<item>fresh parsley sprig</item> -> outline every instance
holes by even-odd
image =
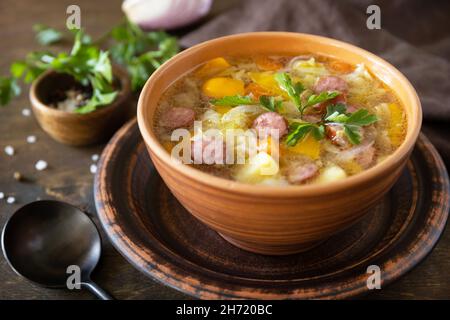
[[[325,135],[324,132],[324,126],[321,124],[306,123],[296,122],[292,122],[289,126],[289,130],[288,134],[286,138],[286,144],[289,146],[294,146],[300,141],[308,134],[311,133],[315,139],[319,140],[323,139]]]
[[[161,31],[145,32],[133,23],[127,21],[116,27],[94,42],[91,40],[90,36],[77,30],[70,31],[75,35],[74,45],[70,54],[63,53],[56,55],[46,52],[31,52],[24,60],[13,63],[10,69],[10,76],[0,77],[0,106],[8,104],[10,100],[20,94],[19,79],[26,83],[30,83],[45,70],[52,69],[56,71],[70,74],[83,85],[93,85],[93,98],[86,107],[79,110],[79,112],[88,112],[103,104],[107,104],[113,96],[110,88],[111,84],[109,79],[110,59],[124,66],[130,75],[133,90],[137,91],[141,89],[150,75],[163,63],[179,51],[177,39]],[[38,23],[33,29],[36,33],[36,40],[43,45],[53,44],[70,37],[66,32],[60,31]],[[108,44],[108,51],[99,51],[96,47],[101,44]],[[91,71],[98,75],[86,75]],[[88,45],[90,48],[81,48]]]
[[[80,113],[85,113],[93,111],[99,107],[109,104],[115,99],[117,92],[113,87],[113,79],[111,63],[108,52],[102,51],[89,43],[87,43],[83,33],[80,29],[75,36],[73,47],[70,53],[60,53],[56,55],[49,52],[31,52],[24,60],[13,63],[10,69],[11,77],[2,77],[0,88],[1,105],[7,104],[11,98],[18,95],[20,91],[17,88],[17,81],[22,80],[26,83],[32,82],[42,73],[47,70],[52,70],[61,73],[69,74],[82,85],[92,89],[92,96],[85,105],[76,109],[75,112]]]
[[[361,127],[369,125],[377,121],[378,120],[376,116],[372,114],[371,115],[367,109],[360,109],[352,113],[346,113],[347,109],[345,105],[341,104],[334,105],[327,106],[327,112],[324,120],[329,123],[338,123],[343,126],[344,132],[347,137],[352,144],[359,144],[361,141]]]
[[[318,141],[324,138],[325,127],[329,124],[341,124],[345,134],[350,142],[355,145],[361,143],[361,127],[372,124],[378,120],[376,116],[369,113],[369,111],[365,109],[360,109],[352,113],[347,113],[347,107],[343,104],[335,104],[327,107],[327,111],[326,114],[321,122],[316,124],[305,122],[292,122],[289,127],[289,131],[286,140],[287,145],[294,146],[300,141],[310,132]]]
[[[332,99],[338,96],[340,93],[336,91],[322,92],[319,95],[313,94],[309,96],[306,102],[302,102],[301,95],[305,90],[305,88],[300,82],[294,83],[288,74],[283,72],[275,75],[275,79],[280,87],[281,89],[285,91],[296,106],[301,114],[302,116],[305,110],[310,107],[315,105]]]
[[[234,107],[240,105],[249,105],[256,104],[256,102],[249,96],[234,95],[232,96],[227,96],[220,98],[216,99],[212,99],[211,98],[210,103],[217,106],[229,106]]]
[[[126,22],[113,28],[110,34],[113,40],[112,44],[109,48],[113,60],[122,65],[125,66],[131,78],[132,90],[137,91],[141,89],[151,74],[163,63],[176,54],[179,50],[177,39],[162,31],[149,32],[145,32],[136,25],[127,20]]]
[[[264,96],[260,96],[259,101],[262,106],[268,110],[274,112],[276,112],[280,109],[282,105],[282,101],[280,100],[276,100],[275,97],[271,96],[266,96],[262,95]]]
[[[234,95],[232,96],[226,96],[221,98],[215,99],[211,99],[209,102],[214,105],[219,106],[228,106],[233,107],[241,105],[252,105],[259,104],[263,107],[269,111],[273,112],[277,112],[281,108],[282,102],[281,100],[277,100],[272,96],[260,96],[259,102],[254,100],[251,96]]]
[[[338,103],[339,104],[335,104],[327,106],[326,114],[324,117],[325,121],[331,121],[329,122],[338,121],[343,121],[347,119],[348,117],[346,113],[347,109],[347,108],[344,104]]]
[[[288,74],[283,72],[284,73],[278,73],[275,75],[275,79],[282,90],[284,90],[288,95],[300,111],[302,112],[302,105],[300,96],[301,94],[305,89],[303,85],[299,82],[298,82],[294,84]]]
[[[303,105],[302,108],[303,111],[307,108],[315,105],[332,99],[338,96],[340,93],[336,91],[324,91],[317,95],[315,94],[310,95],[307,100]]]

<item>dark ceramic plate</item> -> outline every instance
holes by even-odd
[[[276,299],[281,298],[347,298],[367,292],[367,268],[371,265],[378,265],[381,270],[382,287],[400,277],[420,262],[434,247],[446,223],[449,205],[449,184],[447,172],[439,155],[424,135],[420,136],[407,167],[389,194],[366,216],[351,228],[332,237],[317,247],[305,253],[275,257],[253,254],[234,247],[189,214],[177,201],[162,181],[148,156],[135,120],[122,128],[110,142],[103,153],[95,183],[95,198],[99,219],[115,248],[138,269],[153,279],[195,297],[212,299],[245,298],[255,299],[266,298]]]

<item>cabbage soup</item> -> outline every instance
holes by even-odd
[[[179,143],[174,131],[182,129],[189,134],[190,147],[181,152],[195,168],[213,175],[246,183],[272,185],[299,185],[331,182],[355,175],[376,165],[395,151],[404,140],[407,126],[404,109],[393,91],[373,75],[364,64],[352,65],[332,58],[311,54],[304,54],[295,56],[216,57],[182,76],[164,92],[158,104],[153,126],[160,142],[168,152],[173,152]],[[257,138],[254,143],[247,139],[239,139],[230,145],[229,130]],[[238,153],[244,158],[244,162],[228,161],[230,152],[233,156]],[[212,130],[214,135],[205,134]],[[218,146],[218,140],[225,143]]]

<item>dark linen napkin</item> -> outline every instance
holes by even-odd
[[[188,47],[206,40],[225,35],[254,31],[285,31],[309,33],[333,38],[351,43],[381,56],[399,69],[411,82],[419,94],[423,109],[424,121],[423,130],[440,152],[448,168],[450,168],[450,1],[398,0],[373,1],[367,0],[246,0],[237,2],[228,10],[208,21],[200,27],[184,36],[181,40],[182,45]],[[369,30],[366,25],[367,16],[366,9],[371,4],[377,4],[381,10],[381,30]]]

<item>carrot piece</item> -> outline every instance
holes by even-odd
[[[282,68],[283,68],[283,64],[273,59],[266,56],[256,56],[254,60],[259,69],[266,71],[276,71]]]
[[[242,95],[245,93],[244,88],[244,82],[240,80],[231,78],[221,77],[217,77],[209,79],[203,84],[202,89],[203,93],[207,96],[215,98],[221,98],[225,96]]]
[[[231,66],[223,57],[219,57],[210,60],[204,64],[196,71],[195,75],[200,78],[210,77],[215,75]]]
[[[274,77],[275,74],[271,72],[250,72],[249,75],[252,81],[259,85],[261,87],[271,95],[281,95],[287,97],[287,95],[279,86]]]
[[[270,92],[264,89],[264,88],[257,84],[253,82],[252,82],[245,87],[245,94],[247,95],[252,94],[253,97],[257,102],[261,96],[266,95],[270,95]]]
[[[349,73],[353,71],[354,69],[354,67],[350,64],[340,61],[333,61],[329,63],[328,67],[334,71],[341,73]]]
[[[295,145],[296,146],[291,147],[287,147],[287,151],[298,154],[302,154],[307,156],[314,160],[319,158],[320,154],[320,142],[315,139],[311,134],[308,134],[308,135]]]

